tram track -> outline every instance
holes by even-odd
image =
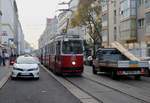
[[[143,103],[150,103],[149,101],[146,101],[137,97],[124,92],[118,89],[112,87],[104,84],[97,81],[84,76],[84,79],[86,79],[90,81],[94,82],[98,84],[106,87],[115,91],[123,94],[127,96],[131,97],[140,101]]]
[[[131,86],[134,86],[143,90],[150,90],[149,86],[150,88],[150,81],[145,80],[145,78],[141,77],[143,78],[139,81],[124,81],[122,82]],[[149,79],[148,77],[147,79]]]
[[[150,84],[149,82],[150,80],[146,77],[142,77],[143,81],[141,80],[139,84],[137,82],[133,81],[133,82],[137,83],[135,84],[131,82],[129,83],[128,81],[124,82],[123,80],[123,82],[111,80],[107,78],[104,77],[104,78],[98,75],[94,75],[92,74],[90,68],[91,70],[91,68],[87,66],[88,70],[87,68],[83,75],[84,78],[88,80],[92,81],[99,84],[100,85],[102,85],[111,89],[115,91],[131,97],[141,101],[145,103],[150,103],[150,94],[149,90],[150,90],[148,87],[142,87],[142,88],[139,86],[145,86],[145,84],[147,85],[146,86]],[[142,83],[146,83],[144,84]]]
[[[42,68],[56,80],[60,83],[69,91],[77,98],[82,102],[80,103],[87,103],[88,100],[89,102],[90,103],[104,103],[102,102],[101,102],[92,96],[87,94],[87,93],[81,90],[81,89],[74,85],[63,77],[61,75],[61,77],[52,73],[52,71],[51,71],[42,65],[41,66]]]
[[[98,103],[105,103],[103,101],[96,97],[91,94],[85,90],[83,89],[79,86],[74,83],[65,77],[64,78],[64,79],[71,83],[73,85],[80,89],[82,91],[86,93],[98,101],[100,102]]]
[[[138,101],[140,103],[150,103],[149,101],[141,98],[138,98],[138,97],[127,93],[121,90],[114,88],[111,86],[107,85],[104,83],[98,82],[97,80],[93,80],[93,78],[91,79],[88,75],[87,73],[87,76],[85,72],[83,76],[78,78],[78,79],[87,80],[87,83],[89,80],[89,83],[92,82],[96,84],[97,85],[105,87],[115,92],[122,94],[127,98],[129,97],[136,101]],[[107,103],[101,99],[103,98],[100,98],[91,93],[87,90],[78,84],[79,83],[74,82],[74,79],[71,79],[67,77],[65,77],[61,78],[65,80],[76,87],[90,96],[94,99],[98,101],[100,103]]]
[[[116,92],[118,92],[124,95],[132,98],[138,101],[141,101],[141,103],[150,103],[150,101],[146,100],[142,98],[140,98],[137,96],[129,94],[128,93],[118,89],[114,88],[111,86],[109,86],[105,84],[92,79],[88,77],[83,76],[82,75],[83,79],[89,80],[87,81],[93,82],[101,86],[107,87],[108,88]],[[67,78],[64,77],[64,79],[71,83],[73,85],[74,85],[80,89],[85,92],[89,95],[91,96],[101,103],[104,103],[101,99],[96,97],[81,87],[72,81]]]

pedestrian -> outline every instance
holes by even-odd
[[[2,58],[3,66],[5,66],[5,53],[6,52],[2,51]]]

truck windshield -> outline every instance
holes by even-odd
[[[96,57],[100,60],[113,61],[123,60],[127,60],[127,58],[118,51],[116,50],[101,50],[103,51],[98,51],[96,56],[98,56]]]
[[[82,41],[80,40],[71,40],[67,41],[63,41],[62,46],[62,52],[65,54],[82,54],[83,52],[83,48]]]

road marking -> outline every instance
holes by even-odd
[[[78,88],[72,84],[68,81],[64,79],[61,77],[59,77],[55,75],[42,65],[41,65],[43,69],[47,72],[56,80],[60,83],[76,97],[83,103],[99,103],[99,101],[98,101],[89,95]]]

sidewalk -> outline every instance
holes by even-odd
[[[9,64],[7,60],[6,66],[0,66],[0,88],[2,88],[2,87],[7,81],[10,76],[11,72],[11,66],[10,68]]]

